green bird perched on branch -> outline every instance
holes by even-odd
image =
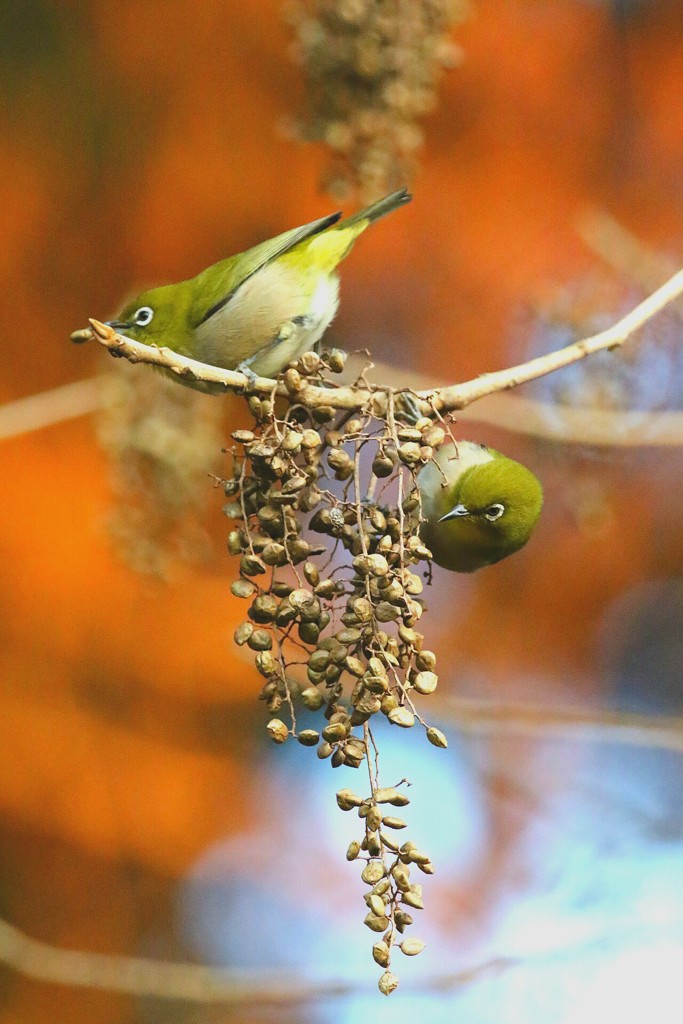
[[[486,446],[466,441],[441,446],[434,460],[422,469],[417,480],[422,502],[422,513],[426,521],[422,523],[420,532],[436,563],[452,571],[470,572],[495,563],[519,550],[527,543],[539,518],[543,502],[542,487],[536,477],[523,465]]]
[[[181,354],[224,369],[237,369],[250,376],[274,377],[287,363],[315,346],[331,322],[338,308],[339,282],[336,269],[361,233],[374,221],[412,199],[404,188],[383,198],[338,224],[342,213],[337,212],[284,233],[207,268],[191,279],[141,292],[109,325],[129,338],[148,344],[168,347]],[[182,381],[201,391],[225,391],[207,383]]]

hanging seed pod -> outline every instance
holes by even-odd
[[[434,673],[430,671],[422,671],[417,674],[412,681],[412,685],[415,690],[421,694],[428,695],[434,692],[437,687],[438,681],[438,676]]]
[[[306,644],[313,645],[317,643],[320,633],[320,628],[318,624],[314,622],[302,622],[298,627],[298,635],[302,642]]]
[[[403,941],[399,947],[404,955],[409,956],[414,956],[420,954],[425,947],[425,943],[421,940],[417,938],[411,938]]]
[[[261,594],[254,599],[248,611],[249,618],[256,623],[265,624],[273,621],[278,609],[278,601],[272,596],[268,594]]]
[[[431,425],[422,432],[422,444],[427,445],[433,448],[438,448],[444,442],[446,435],[445,431],[439,425]]]
[[[436,664],[436,656],[432,651],[426,650],[422,650],[416,657],[416,666],[420,671],[425,670],[429,671],[433,670]]]
[[[447,739],[443,732],[436,728],[432,727],[427,729],[426,734],[427,738],[432,745],[441,748],[447,748],[448,744]]]
[[[390,711],[387,717],[391,723],[402,728],[410,728],[414,726],[415,722],[415,716],[407,707],[397,707]]]
[[[405,929],[414,923],[414,920],[411,914],[404,910],[396,910],[394,917],[394,922],[399,932],[403,933]]]
[[[393,472],[398,459],[395,448],[387,448],[383,451],[379,451],[373,460],[372,465],[372,471],[377,478],[384,478],[390,476]]]
[[[372,950],[372,954],[373,958],[378,965],[383,967],[387,967],[390,961],[390,947],[385,941],[381,940],[373,945]]]
[[[322,741],[317,749],[317,757],[320,759],[325,759],[329,757],[333,752],[333,748],[328,742]]]
[[[276,673],[277,665],[275,658],[270,651],[260,651],[255,658],[255,664],[257,669],[264,677],[268,678]]]
[[[398,457],[403,464],[410,466],[417,464],[420,460],[420,446],[414,442],[405,442],[398,447]]]
[[[319,733],[315,730],[311,729],[305,729],[298,733],[297,738],[300,744],[309,747],[317,745],[320,739]]]
[[[244,554],[240,561],[240,571],[243,575],[250,576],[254,576],[266,573],[266,567],[262,559],[255,555],[249,554]]]
[[[306,580],[312,587],[316,588],[320,582],[320,575],[317,566],[312,562],[306,561],[303,567],[303,573]]]
[[[361,849],[360,843],[354,840],[355,841],[350,842],[346,852],[346,860],[351,861],[357,859]]]
[[[325,357],[325,360],[330,370],[335,373],[340,373],[343,371],[347,358],[347,354],[343,351],[337,348],[329,350]]]
[[[233,555],[236,555],[241,553],[243,549],[243,542],[241,532],[237,530],[233,530],[228,534],[227,545],[229,553]]]
[[[362,881],[369,885],[374,885],[386,876],[387,872],[381,861],[377,859],[370,859],[361,874]]]
[[[256,589],[254,584],[247,580],[241,579],[237,579],[231,585],[231,591],[234,596],[245,599],[250,597],[254,594]]]
[[[387,919],[385,915],[378,916],[370,912],[364,917],[364,924],[373,931],[378,932],[383,932],[387,926]]]
[[[271,739],[278,744],[283,744],[287,739],[289,733],[286,724],[279,719],[275,718],[269,721],[266,727],[268,733]]]
[[[314,687],[308,687],[301,691],[300,696],[302,702],[309,710],[316,711],[320,709],[326,701],[322,693]]]
[[[389,995],[399,986],[399,978],[387,969],[382,975],[378,983],[378,988],[383,995]]]
[[[313,450],[322,446],[322,440],[317,430],[310,428],[308,428],[303,431],[301,445],[303,449]]]
[[[252,650],[265,652],[271,650],[273,643],[271,632],[261,629],[255,629],[248,639],[247,644]]]
[[[239,646],[243,646],[248,640],[254,630],[254,627],[251,622],[242,622],[236,629],[234,633],[234,642]]]

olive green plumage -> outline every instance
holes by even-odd
[[[495,563],[517,551],[527,543],[542,511],[543,494],[539,481],[526,467],[494,450],[468,441],[442,446],[433,462],[426,465],[418,477],[423,513],[426,519],[421,528],[421,536],[438,564],[453,571],[470,572]]]
[[[389,195],[340,223],[338,212],[286,232],[205,269],[192,279],[144,291],[125,306],[118,318],[109,324],[125,335],[144,343],[168,347],[179,353],[225,369],[236,369],[271,377],[319,341],[337,311],[339,283],[336,268],[362,232],[375,220],[409,201],[411,197],[404,188]],[[197,381],[192,386],[204,391],[223,390]]]

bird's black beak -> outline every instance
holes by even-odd
[[[445,522],[454,519],[468,516],[471,514],[469,509],[465,506],[461,504],[458,504],[450,511],[438,520],[438,522]]]
[[[116,330],[121,329],[126,329],[131,327],[132,325],[129,323],[117,320],[110,321],[106,321],[105,324]]]

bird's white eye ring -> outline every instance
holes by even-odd
[[[485,516],[489,521],[493,522],[500,518],[505,513],[505,506],[500,503],[494,503],[485,510]]]
[[[151,322],[154,316],[154,310],[148,306],[142,306],[134,313],[134,322],[136,326],[146,327]]]

